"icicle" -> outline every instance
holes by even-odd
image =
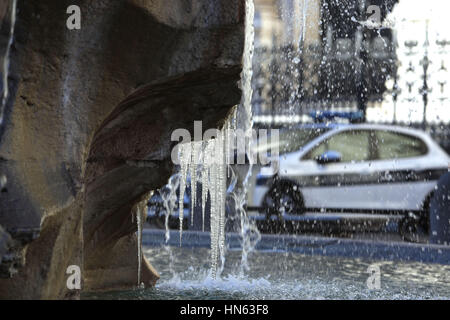
[[[204,167],[203,172],[209,172],[209,182],[207,190],[209,190],[211,209],[211,268],[211,274],[214,279],[217,275],[219,257],[223,267],[225,251],[225,211],[226,189],[226,154],[225,150],[226,146],[226,130],[224,130],[214,139],[208,141],[205,151]]]
[[[192,143],[191,162],[190,166],[191,188],[191,225],[194,225],[194,211],[197,200],[197,170],[202,146],[201,142],[194,142]]]
[[[231,139],[230,140],[231,125],[232,119],[229,120],[226,125],[225,138],[225,155],[226,163],[224,164],[229,164],[231,160],[232,153],[231,152],[232,150],[230,141]],[[227,178],[231,177],[230,176],[230,168],[231,167],[227,166]]]
[[[202,179],[201,177],[202,183],[202,230],[205,231],[205,214],[206,206],[209,190],[210,173],[211,151],[211,147],[212,145],[210,141],[207,141],[203,143],[204,147],[203,148],[203,156],[202,175]]]
[[[219,194],[221,195],[220,200],[219,224],[220,235],[218,240],[219,242],[219,249],[221,261],[223,262],[225,254],[225,213],[226,191],[226,164],[222,162],[219,166],[219,188],[220,186]],[[221,148],[222,158],[225,159],[224,148],[223,150],[224,146],[222,142]]]
[[[9,94],[9,86],[8,81],[10,61],[10,51],[13,41],[15,28],[16,18],[16,14],[17,0],[12,0],[11,18],[11,22],[9,38],[7,45],[3,63],[3,95],[1,100],[0,109],[0,125],[3,123],[4,109],[6,105]]]
[[[191,160],[191,144],[187,143],[180,146],[180,151],[179,155],[180,159],[180,182],[179,205],[179,220],[180,224],[179,228],[180,236],[180,246],[181,248],[182,240],[183,223],[184,215],[184,197],[188,172]]]
[[[217,267],[217,210],[217,204],[216,200],[217,194],[217,172],[216,168],[215,161],[212,161],[210,169],[210,197],[211,201],[210,218],[211,223],[210,227],[211,231],[211,265],[212,275],[215,279],[215,274]],[[214,139],[212,143],[215,143]]]

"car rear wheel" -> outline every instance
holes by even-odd
[[[297,186],[289,182],[281,181],[273,185],[268,192],[264,200],[264,206],[266,210],[266,217],[269,221],[273,215],[277,216],[282,221],[284,214],[305,214],[305,209],[303,199],[300,191]]]
[[[427,234],[426,230],[421,222],[414,218],[406,217],[399,222],[399,232],[403,239],[404,240],[410,242],[418,243],[426,239]]]
[[[398,226],[399,232],[402,237],[405,241],[412,242],[422,242],[426,240],[430,233],[430,204],[433,193],[430,193],[426,198],[422,206],[421,212],[417,215],[411,213],[400,221]]]

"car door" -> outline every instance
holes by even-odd
[[[318,144],[301,159],[302,168],[310,167],[309,173],[297,177],[297,181],[301,187],[302,194],[307,208],[330,209],[368,209],[373,207],[373,182],[375,178],[370,166],[370,160],[373,156],[373,152],[371,148],[371,131],[360,129],[351,129],[340,131]],[[332,152],[340,154],[341,158],[339,162],[325,163],[318,163],[317,159],[326,152]]]
[[[424,200],[434,187],[436,183],[436,177],[433,178],[433,170],[426,169],[429,165],[424,158],[428,151],[428,147],[420,138],[406,134],[393,131],[383,130],[375,130],[376,137],[374,145],[375,149],[375,155],[371,165],[372,169],[378,176],[378,180],[372,194],[373,198],[374,208],[386,210],[420,210]]]

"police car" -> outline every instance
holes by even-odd
[[[337,212],[371,214],[404,215],[403,228],[415,228],[419,225],[427,230],[429,202],[438,179],[448,170],[450,159],[446,152],[423,131],[394,126],[359,124],[343,124],[290,130],[279,135],[280,157],[272,159],[272,165],[260,168],[249,197],[249,207],[255,207],[265,211],[268,217],[311,212]]]

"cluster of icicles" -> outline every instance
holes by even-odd
[[[190,176],[191,198],[191,223],[193,226],[194,220],[194,207],[201,201],[202,225],[203,232],[205,228],[205,218],[206,204],[209,196],[210,203],[211,257],[211,266],[212,276],[215,277],[219,258],[224,255],[225,245],[225,211],[227,187],[227,180],[231,172],[226,163],[227,156],[229,156],[229,141],[226,130],[219,131],[217,137],[208,141],[203,141],[181,144],[179,152],[180,167],[179,202],[180,236],[180,245],[182,238],[184,203],[184,194],[187,186],[188,176]],[[197,184],[201,182],[201,199],[197,199]]]

